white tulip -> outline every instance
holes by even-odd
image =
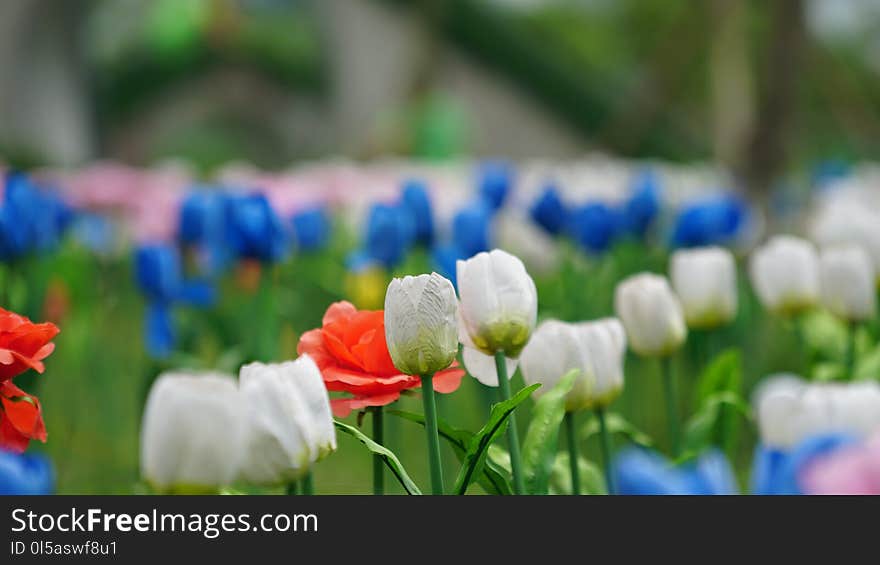
[[[157,491],[211,491],[229,484],[235,479],[242,455],[243,423],[242,400],[234,379],[229,375],[171,372],[160,375],[151,388],[144,411],[141,434],[141,474]]]
[[[242,367],[240,373],[240,386],[247,414],[245,452],[239,475],[250,483],[271,485],[286,483],[302,477],[314,463],[336,449],[335,430],[327,392],[318,367],[307,354],[295,360],[277,364],[251,363]]]
[[[408,375],[426,375],[435,373],[449,367],[455,359],[458,351],[458,341],[457,300],[452,282],[436,273],[392,279],[386,293],[384,309],[385,332],[389,353],[396,368]]]
[[[591,408],[606,406],[618,396],[622,390],[624,383],[624,363],[627,346],[625,329],[618,318],[605,318],[595,321],[578,324],[578,328],[582,335],[582,339],[590,351],[590,358],[592,365],[592,389],[589,397],[585,397],[583,406]]]
[[[508,212],[502,212],[493,219],[493,229],[500,248],[521,258],[530,271],[539,274],[553,273],[557,268],[560,261],[559,247],[554,238],[536,224],[530,218]]]
[[[671,259],[670,277],[672,285],[682,304],[686,321],[690,327],[705,329],[713,328],[730,322],[736,315],[737,303],[736,268],[733,255],[729,250],[718,247],[709,247],[699,249],[681,250],[674,253]]]
[[[776,314],[786,316],[798,314],[814,306],[818,302],[820,289],[817,251],[810,242],[793,236],[782,235],[773,237],[769,242],[755,251],[750,258],[750,275],[755,292],[766,309]]]
[[[754,404],[762,443],[766,446],[782,448],[789,447],[797,443],[793,425],[793,421],[799,410],[799,400],[805,384],[798,376],[786,374],[768,377],[756,390],[754,394]]]
[[[823,434],[836,433],[846,433],[861,437],[868,435],[880,428],[880,384],[873,381],[865,381],[849,383],[809,383],[791,375],[770,376],[755,393],[755,404],[762,443],[766,446],[784,450],[790,449],[808,438]]]
[[[880,211],[876,208],[877,202],[871,199],[870,195],[875,193],[872,185],[864,193],[849,191],[842,187],[835,190],[822,199],[809,227],[811,238],[822,247],[849,244],[859,245],[868,253],[871,258],[875,274],[880,274]]]
[[[873,318],[876,307],[876,299],[875,276],[869,255],[860,247],[853,245],[846,245],[823,249],[820,258],[821,297],[823,305],[835,315],[847,320],[860,321]]]
[[[636,353],[646,356],[666,356],[678,349],[684,342],[687,336],[687,329],[681,304],[671,289],[665,277],[649,273],[641,273],[630,277],[619,283],[615,290],[615,308],[617,315],[622,322],[632,348]]]
[[[599,321],[574,324],[551,319],[540,324],[521,354],[521,371],[527,384],[541,383],[542,387],[533,393],[538,397],[550,390],[564,375],[573,370],[579,370],[573,389],[566,395],[566,410],[574,411],[586,408],[604,408],[619,395],[623,385],[623,362],[626,346],[625,331],[617,319],[605,319]]]
[[[519,259],[508,253],[497,249],[490,252],[482,252],[467,260],[457,262],[457,279],[460,297],[460,316],[467,333],[475,347],[487,355],[494,355],[496,351],[503,351],[507,357],[517,357],[527,342],[535,326],[537,313],[537,293],[534,282]]]

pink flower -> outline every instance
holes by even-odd
[[[864,444],[840,450],[811,464],[802,474],[801,481],[806,493],[821,495],[880,495],[880,431]]]

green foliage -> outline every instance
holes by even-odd
[[[726,392],[739,393],[742,389],[742,363],[741,354],[738,349],[728,349],[717,355],[708,365],[701,375],[696,388],[696,406],[702,406],[713,396],[719,393]]]
[[[843,362],[848,344],[848,330],[845,324],[833,315],[823,310],[817,310],[802,316],[800,320],[801,328],[808,354],[818,362],[827,361]]]
[[[624,418],[620,413],[608,412],[606,415],[606,423],[609,434],[622,436],[631,442],[644,447],[653,447],[653,440],[645,433]],[[579,438],[584,441],[600,433],[600,427],[598,419],[595,415],[591,415],[590,419],[582,425],[579,434]]]
[[[407,492],[409,495],[418,495],[422,494],[415,482],[411,479],[395,454],[385,447],[377,443],[356,428],[347,424],[334,420],[334,423],[337,429],[355,438],[367,447],[372,453],[381,457],[384,462]]]
[[[526,492],[530,494],[547,494],[550,475],[556,456],[560,426],[565,415],[565,396],[572,389],[580,370],[573,370],[563,376],[552,389],[538,399],[532,413],[532,418],[522,446],[522,452]]]
[[[603,473],[599,466],[581,456],[578,460],[579,475],[581,482],[581,490],[583,494],[594,495],[601,495],[608,494]],[[552,466],[549,485],[549,494],[570,494],[572,490],[569,456],[567,452],[562,451],[557,454]]]
[[[501,467],[490,459],[487,459],[481,473],[477,479],[478,484],[489,494],[500,495],[508,495],[512,494],[510,483]],[[475,434],[469,431],[454,428],[442,419],[438,418],[438,431],[440,436],[451,445],[460,463],[464,460],[469,445]],[[425,420],[423,414],[399,410],[388,410],[387,413],[424,426]],[[508,468],[506,475],[511,474]]]
[[[453,489],[454,494],[465,494],[470,483],[482,472],[489,445],[493,442],[506,430],[507,420],[516,408],[530,396],[540,385],[536,384],[523,388],[509,399],[493,405],[487,422],[470,440],[466,454]]]
[[[742,397],[742,353],[737,349],[728,349],[717,355],[708,365],[700,376],[696,389],[696,411],[685,425],[683,439],[684,457],[698,453],[709,446],[714,445],[730,452],[733,448],[737,433],[735,416],[738,414],[748,419],[750,415],[749,407]]]
[[[698,410],[687,422],[684,429],[683,452],[685,458],[699,453],[711,445],[723,446],[730,433],[730,428],[725,429],[725,418],[729,418],[725,411],[730,410],[748,420],[752,419],[750,409],[740,396],[730,391],[722,391],[709,396]]]

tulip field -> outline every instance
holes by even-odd
[[[728,172],[709,165],[630,161],[592,156],[579,161],[317,162],[274,173],[233,163],[204,176],[177,162],[145,170],[107,161],[66,169],[0,170],[0,492],[31,494],[581,494],[880,494],[880,325],[876,313],[880,272],[880,169],[867,163],[830,175],[805,176],[764,199],[740,190]]]

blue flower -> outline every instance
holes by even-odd
[[[182,277],[179,254],[175,248],[165,244],[152,244],[139,247],[135,253],[135,273],[137,282],[142,292],[151,300],[161,302],[170,302],[176,299],[182,284]]]
[[[457,288],[457,269],[456,265],[458,260],[464,260],[470,257],[453,245],[436,246],[432,251],[431,256],[434,270],[452,282],[453,286]]]
[[[28,232],[22,228],[14,211],[8,207],[2,207],[0,210],[0,260],[7,261],[19,258],[26,254],[28,247]]]
[[[3,203],[0,209],[0,259],[15,259],[30,252],[43,252],[52,250],[57,246],[73,218],[73,210],[53,192],[37,185],[27,176],[22,173],[12,172],[6,176]]]
[[[784,451],[757,445],[753,462],[752,481],[752,493],[762,495],[790,495],[803,494],[799,481],[800,473],[818,458],[831,453],[839,449],[856,443],[857,439],[851,435],[834,433],[818,435],[807,439],[788,451]]]
[[[502,207],[509,194],[513,183],[514,173],[512,167],[507,163],[500,161],[490,161],[482,164],[478,170],[478,191],[480,196],[488,205],[492,211],[497,210]]]
[[[622,451],[615,459],[612,472],[615,478],[616,494],[631,495],[700,495],[735,494],[737,489],[733,474],[726,457],[719,452],[713,450],[702,455],[694,462],[677,467],[655,452],[638,448],[632,448]]]
[[[608,250],[622,231],[623,219],[619,211],[603,203],[595,202],[586,204],[573,210],[568,220],[568,230],[573,239],[585,249],[591,253],[600,254]]]
[[[677,216],[672,237],[672,243],[674,247],[695,247],[730,243],[749,222],[749,212],[745,202],[733,195],[724,195],[719,197],[714,197],[694,203],[681,210]]]
[[[458,211],[453,218],[452,227],[452,245],[457,249],[467,258],[490,249],[490,211],[484,203],[478,202]]]
[[[415,238],[418,243],[429,246],[433,243],[434,235],[434,222],[431,201],[425,184],[419,180],[410,180],[405,183],[402,193],[401,205],[408,210],[415,223]]]
[[[227,225],[229,242],[237,256],[267,262],[275,262],[283,258],[288,249],[290,235],[264,195],[256,193],[247,195],[235,195],[227,198]]]
[[[294,214],[291,219],[294,239],[298,249],[304,251],[317,251],[324,247],[327,243],[330,237],[331,228],[329,219],[326,212],[323,208],[318,207],[300,211]]]
[[[37,454],[20,454],[0,449],[0,495],[43,495],[52,494],[54,490],[54,474],[51,462],[47,457]]]
[[[660,210],[660,195],[659,180],[651,169],[643,171],[637,175],[633,184],[631,194],[627,201],[623,205],[624,221],[628,232],[640,238],[644,237],[647,231],[654,222]]]
[[[214,289],[209,285],[199,282],[188,282],[183,278],[179,253],[176,248],[165,244],[151,244],[139,247],[135,252],[135,277],[141,291],[146,297],[148,301],[145,319],[145,337],[148,352],[155,358],[166,358],[172,351],[176,338],[171,312],[172,306],[176,301],[199,306],[206,306],[214,302]]]
[[[366,229],[364,248],[365,253],[374,260],[391,269],[401,262],[411,247],[415,237],[415,225],[412,217],[407,209],[401,206],[377,203],[372,206],[369,212]]]
[[[187,244],[202,244],[215,242],[222,239],[226,220],[226,196],[219,190],[199,188],[189,193],[181,204],[178,234],[181,242]]]
[[[565,227],[569,212],[565,204],[559,194],[556,188],[553,184],[549,184],[533,203],[529,211],[531,218],[549,233],[555,235],[560,233]]]

